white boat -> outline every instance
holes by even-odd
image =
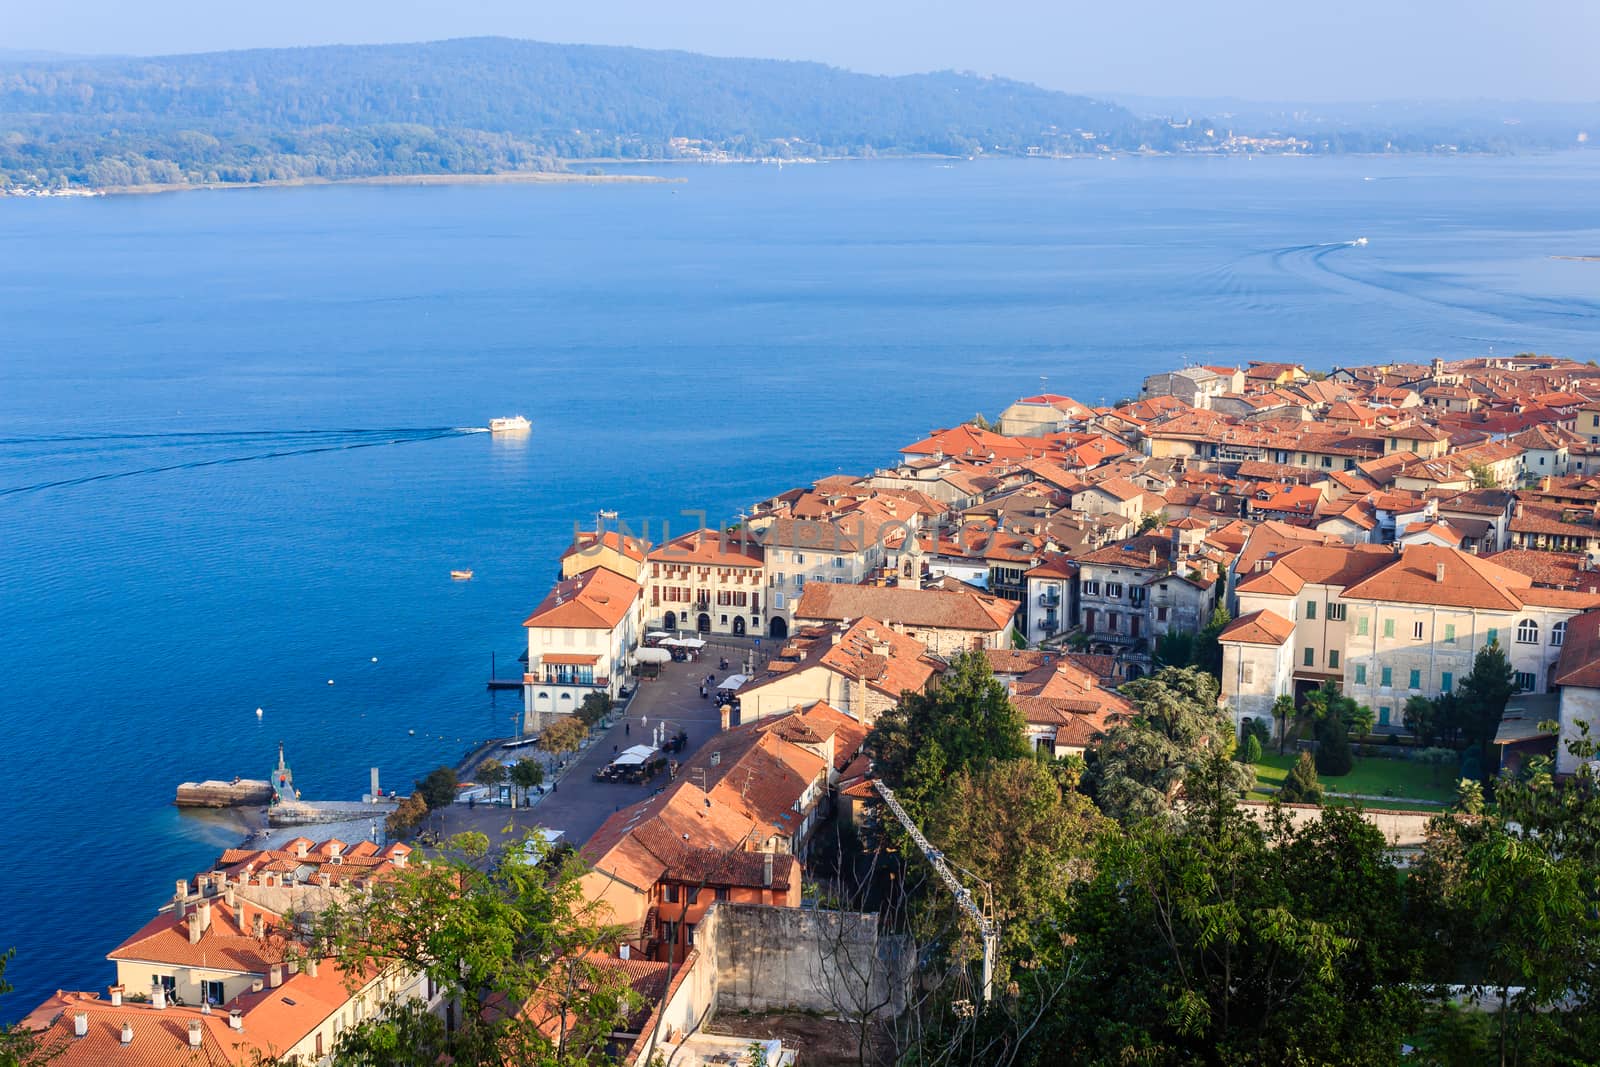
[[[1351,244],[1356,247],[1365,247],[1369,244],[1368,237],[1363,236],[1354,240]]]
[[[490,420],[489,427],[491,433],[527,431],[532,425],[527,418],[520,415],[508,417],[497,417]]]

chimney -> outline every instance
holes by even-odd
[[[774,858],[773,854],[769,852],[764,854],[763,861],[763,886],[769,888],[773,885],[774,871]]]
[[[119,984],[108,988],[110,1003],[113,1006],[121,1006],[125,987]]]
[[[253,916],[252,929],[252,933],[255,938],[260,940],[265,938],[265,919],[262,913],[258,912]]]
[[[1514,517],[1519,519],[1523,517],[1523,505],[1521,501],[1518,501],[1514,510]]]
[[[197,944],[201,939],[204,930],[202,923],[200,912],[197,910],[190,913],[187,918],[188,932],[188,940],[190,944]]]
[[[234,906],[236,902],[236,891],[235,887],[230,885],[226,889],[224,893],[224,900],[227,905]]]
[[[304,970],[308,977],[313,978],[317,977],[319,969],[319,960],[314,956],[306,958]]]
[[[185,880],[176,880],[175,885],[175,900],[180,900],[184,898],[188,895],[188,882],[186,878]]]
[[[88,1029],[88,1013],[81,1011],[75,1013],[73,1018],[74,1036],[80,1038],[86,1036]]]
[[[255,979],[251,985],[251,993],[260,993],[264,991],[265,987],[265,983],[260,979]]]
[[[302,859],[306,858],[308,847],[308,843],[303,839],[296,840],[295,850],[297,858]]]
[[[229,1015],[229,1028],[235,1031],[243,1031],[243,1022],[242,1011],[238,1009],[232,1009]]]
[[[1436,564],[1436,582],[1442,584],[1445,580],[1445,563],[1441,561]]]
[[[165,987],[158,977],[152,980],[151,1004],[157,1010],[163,1010],[167,1007]]]
[[[277,988],[283,983],[283,967],[281,963],[275,963],[270,966],[268,983],[271,988]]]
[[[121,1031],[121,1044],[125,1046],[131,1044],[133,1037],[133,1029],[130,1023],[124,1022]]]
[[[203,1031],[202,1023],[198,1020],[191,1020],[188,1025],[188,1045],[192,1048],[198,1048],[202,1045]]]
[[[202,932],[209,930],[212,918],[212,904],[208,901],[202,902],[197,910],[200,926]]]

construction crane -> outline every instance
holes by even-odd
[[[872,784],[891,811],[955,897],[958,907],[973,920],[981,936],[983,952],[982,969],[982,998],[985,1004],[991,1001],[995,961],[998,945],[998,926],[974,900],[971,891],[964,886],[951,870],[942,852],[931,845],[898,802],[890,788],[881,779],[873,779]]]

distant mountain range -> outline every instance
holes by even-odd
[[[1396,144],[1394,129],[1378,129],[1376,140],[1362,141],[1357,129],[1309,130],[1306,142],[1229,142],[1227,124],[1197,116],[1141,115],[1119,104],[1003,79],[949,72],[893,77],[864,75],[814,63],[708,57],[691,53],[481,38],[421,44],[258,50],[148,58],[21,57],[0,53],[0,186],[94,188],[118,186],[558,170],[574,160],[737,159],[930,153],[944,155],[1059,155],[1114,151],[1341,150],[1432,148],[1437,130]],[[1575,143],[1572,129],[1537,142],[1508,126],[1459,147],[1486,151]],[[1297,136],[1291,120],[1279,140]]]

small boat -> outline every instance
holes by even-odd
[[[490,420],[489,427],[491,433],[514,432],[529,430],[531,423],[527,418],[520,415],[509,417],[497,417]]]
[[[1351,244],[1356,247],[1365,247],[1369,244],[1368,237],[1362,236],[1354,240]]]
[[[472,579],[474,572],[469,569],[455,569],[450,571],[450,577],[454,580],[458,580],[463,581]]]

